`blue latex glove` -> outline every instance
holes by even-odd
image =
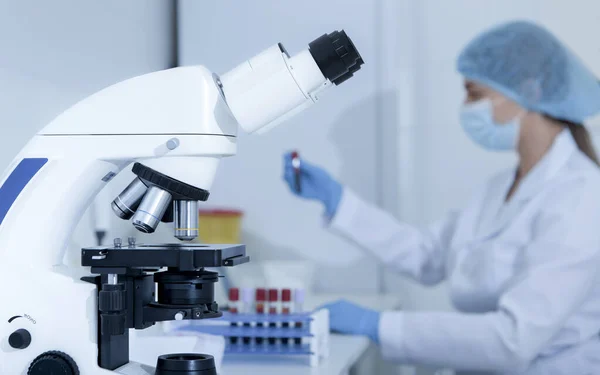
[[[309,163],[301,159],[300,170],[300,192],[296,191],[295,172],[292,163],[292,152],[284,154],[284,179],[287,183],[291,191],[298,196],[319,201],[324,205],[326,214],[330,219],[335,215],[341,199],[343,189],[340,183],[334,179],[323,169]]]
[[[350,302],[343,300],[332,302],[321,307],[328,309],[330,313],[330,327],[332,331],[345,334],[362,335],[368,337],[376,343],[379,343],[379,329],[380,313],[376,311],[362,307]]]

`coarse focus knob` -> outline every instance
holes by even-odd
[[[44,353],[33,360],[32,364],[31,364],[27,373],[29,375],[80,375],[78,367],[73,359],[68,355],[62,352],[56,351],[50,351]]]

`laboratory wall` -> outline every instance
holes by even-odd
[[[75,103],[96,91],[130,77],[174,66],[175,29],[174,24],[174,7],[171,2],[136,0],[127,1],[111,0],[99,2],[91,1],[56,0],[52,1],[0,1],[0,123],[2,127],[0,155],[0,168],[4,169],[33,135],[59,114]],[[84,215],[73,239],[72,246],[91,246],[96,245],[89,215]],[[109,213],[108,198],[101,198],[109,225],[114,227],[113,233],[120,233],[125,227]],[[116,194],[130,176],[125,173],[107,188],[106,197]]]

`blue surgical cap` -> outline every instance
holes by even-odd
[[[550,116],[554,118],[579,123],[600,111],[600,83],[593,73],[583,65],[579,58],[546,29],[529,22],[517,21],[495,27],[485,32],[469,43],[459,56],[457,63],[458,71],[467,79],[486,85],[518,103],[528,110]]]

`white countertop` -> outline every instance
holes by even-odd
[[[317,367],[310,367],[308,356],[261,356],[263,355],[226,357],[223,362],[221,371],[223,375],[245,375],[254,374],[269,375],[273,374],[298,375],[333,375],[346,374],[351,367],[356,363],[371,345],[370,340],[364,337],[339,335],[333,334],[330,339],[330,356]],[[400,305],[400,300],[398,296],[388,295],[351,295],[331,294],[307,295],[306,304],[306,309],[313,309],[325,303],[343,299],[378,310],[398,309]]]
[[[364,337],[350,336],[332,335],[330,339],[330,357],[322,361],[318,367],[309,367],[309,356],[290,356],[286,357],[276,356],[268,357],[260,355],[252,356],[226,357],[223,362],[221,371],[223,375],[247,375],[251,374],[272,375],[334,375],[346,373],[368,348],[370,344],[370,340]]]

